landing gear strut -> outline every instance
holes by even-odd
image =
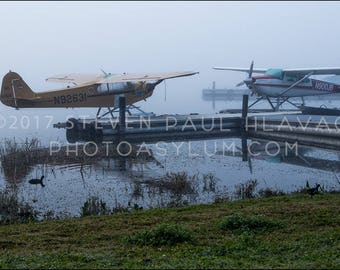
[[[263,97],[259,97],[250,105],[249,105],[248,109],[252,107],[256,104],[262,100],[267,100],[273,111],[279,111],[279,108],[286,102],[297,108],[299,108],[301,105],[301,104],[292,102],[290,99],[290,97],[270,97],[266,96],[266,97],[261,96]],[[302,100],[302,105],[304,105],[305,103],[304,99],[305,98],[301,97]]]
[[[96,119],[100,119],[105,117],[106,115],[110,114],[113,119],[114,117],[114,113],[118,113],[119,111],[119,107],[108,107],[104,113],[100,114],[102,110],[102,107],[100,107],[97,112],[96,117]],[[136,106],[132,104],[126,106],[126,111],[130,116],[134,114],[130,111],[134,110],[138,111],[138,115],[148,116],[152,116],[156,115],[152,112],[146,112],[144,111],[139,107]]]

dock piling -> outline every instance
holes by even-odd
[[[242,120],[245,120],[247,116],[248,112],[248,105],[249,95],[243,95],[242,112]],[[245,125],[245,122],[244,123]]]
[[[126,100],[125,96],[119,96],[119,116],[118,135],[118,144],[123,141],[125,140],[126,117]],[[126,169],[126,157],[124,156],[120,156],[119,159],[119,168],[121,171],[125,171]],[[123,147],[122,151],[125,155],[126,149],[125,144],[123,144],[122,149]]]
[[[242,149],[242,161],[247,161],[248,159],[247,139],[247,122],[248,108],[248,104],[249,96],[247,95],[243,95],[242,109],[241,126],[241,131]]]
[[[125,96],[120,96],[119,99],[119,132],[120,136],[121,134],[122,136],[125,131],[126,123],[126,101]]]

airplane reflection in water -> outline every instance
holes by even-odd
[[[230,145],[235,145],[235,151],[240,142],[239,138],[203,141],[192,141],[192,147],[199,156],[192,156],[186,151],[182,151],[177,155],[170,142],[164,145],[168,150],[168,155],[162,156],[157,150],[155,145],[147,145],[153,152],[153,157],[147,157],[139,159],[134,157],[126,158],[126,170],[121,171],[119,158],[113,157],[108,158],[97,156],[92,159],[67,159],[62,153],[55,162],[45,162],[30,163],[30,170],[24,172],[23,178],[14,182],[19,177],[18,170],[16,175],[8,174],[2,168],[0,176],[0,185],[10,190],[15,189],[25,202],[32,204],[38,212],[45,213],[51,210],[58,216],[63,216],[67,212],[71,216],[78,216],[81,208],[89,196],[97,196],[111,208],[122,206],[127,207],[135,203],[144,208],[163,207],[168,205],[174,201],[185,201],[191,204],[210,203],[225,195],[233,199],[235,187],[241,183],[255,179],[259,181],[259,189],[268,188],[289,193],[303,188],[308,180],[312,186],[317,182],[326,190],[339,190],[340,174],[340,152],[304,147],[299,147],[297,157],[294,149],[286,154],[284,144],[279,144],[280,153],[276,154],[278,145],[274,142],[267,146],[268,152],[264,151],[267,142],[253,143],[250,150],[261,155],[255,156],[249,155],[249,165],[254,167],[254,173],[249,172],[247,163],[242,161],[242,150],[232,152]],[[173,185],[162,186],[157,184],[167,181],[167,173],[183,173],[188,176],[190,189],[179,195],[172,189]],[[39,185],[31,185],[28,179],[40,177],[44,175],[44,188]],[[205,150],[204,143],[207,143],[207,151],[209,155],[204,155]],[[188,146],[189,142],[184,142],[184,148]],[[210,182],[212,189],[206,189]],[[248,140],[248,145],[255,141]],[[218,147],[215,150],[215,142]]]
[[[266,140],[253,139],[248,143],[247,152],[249,167],[252,173],[252,160],[263,160],[274,163],[283,163],[291,165],[304,167],[336,173],[340,173],[340,151],[328,150],[298,145],[290,144],[284,142],[270,141]],[[240,148],[237,154],[231,152],[227,153],[223,153],[225,155],[242,157],[242,149]],[[219,154],[222,154],[220,151]]]
[[[124,175],[129,178],[141,177],[149,175],[151,177],[158,173],[162,173],[167,166],[166,160],[157,154],[158,151],[152,152],[153,145],[149,145],[151,156],[146,155],[137,157],[133,156],[124,158],[124,170],[121,169],[121,158],[114,155],[109,157],[101,155],[95,157],[85,158],[79,155],[77,158],[67,157],[62,152],[54,158],[45,159],[46,155],[39,154],[44,158],[45,162],[40,162],[37,160],[25,166],[20,166],[13,163],[7,164],[2,161],[2,175],[8,184],[20,184],[25,182],[25,178],[29,176],[35,177],[36,175],[32,174],[34,169],[35,174],[53,178],[56,170],[61,171],[68,170],[79,171],[81,178],[86,178],[86,174],[91,173],[92,170],[97,172],[102,171],[113,176]],[[280,142],[254,139],[248,140],[248,158],[249,168],[252,174],[253,161],[258,160],[262,160],[273,163],[283,163],[289,165],[297,166],[335,173],[340,173],[340,151],[329,150],[313,148],[299,145],[295,147],[291,144],[287,144]],[[214,152],[216,157],[220,156],[219,162],[223,163],[227,166],[226,160],[221,156],[239,159],[242,163],[242,149],[238,148],[238,151],[229,151],[218,147]],[[204,141],[196,141],[197,144]],[[15,168],[8,166],[12,164]],[[166,147],[170,147],[170,142]]]
[[[92,169],[101,168],[106,171],[117,171],[121,170],[121,157],[117,154],[113,148],[106,149],[104,145],[98,146],[96,155],[87,155],[85,150],[90,151],[89,149],[85,149],[80,148],[76,152],[74,146],[69,152],[65,146],[61,147],[57,153],[50,152],[50,148],[35,148],[25,151],[9,152],[1,157],[1,166],[2,176],[9,185],[17,185],[25,182],[25,178],[34,172],[40,175],[47,175],[55,176],[55,170],[75,170],[79,171],[81,178],[84,178],[84,173]],[[129,172],[137,170],[138,171],[143,170],[143,167],[147,164],[153,164],[161,168],[163,167],[154,156],[151,150],[145,151],[143,153],[143,148],[136,148],[138,147],[132,144],[132,151],[130,155],[124,158],[124,169]],[[137,156],[137,149],[141,151]],[[21,162],[23,158],[26,162]],[[37,178],[37,175],[32,176]]]

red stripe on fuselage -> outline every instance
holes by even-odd
[[[252,78],[257,79],[275,79],[273,76],[269,75],[258,75],[260,76],[255,76]]]
[[[335,84],[330,83],[317,80],[311,79],[312,84],[310,85],[297,85],[293,88],[304,89],[314,90],[318,91],[332,93],[337,92],[335,93],[340,92],[340,86]],[[255,84],[257,86],[263,86],[274,87],[287,88],[294,84],[293,83],[289,84],[278,84],[266,83],[262,83],[257,81]],[[253,77],[258,80],[261,79],[263,80],[276,79],[269,75],[270,76],[263,76]],[[317,87],[316,88],[316,83],[320,83],[328,86],[326,87],[328,88]],[[330,90],[330,86],[332,86],[332,90]],[[280,81],[284,82],[281,80],[280,80]]]
[[[274,87],[287,88],[291,86],[293,84],[288,85],[282,84],[275,84],[263,83],[259,83],[255,82],[255,86],[265,86]],[[318,89],[316,89],[311,86],[302,86],[296,85],[294,88],[309,89],[316,90]]]

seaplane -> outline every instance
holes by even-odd
[[[139,109],[133,103],[148,99],[153,93],[155,87],[167,79],[196,75],[199,72],[174,72],[166,73],[122,74],[114,74],[103,72],[103,74],[82,74],[72,73],[53,76],[46,79],[47,82],[63,83],[68,85],[64,88],[52,91],[40,92],[35,92],[29,87],[18,73],[10,71],[3,77],[1,91],[0,100],[3,104],[17,109],[22,108],[64,108],[87,107],[98,107],[97,118],[101,118],[110,113],[112,117],[118,107],[119,97],[124,95],[126,99],[126,107],[128,112],[134,108]],[[102,108],[107,108],[106,112],[100,114]]]
[[[221,67],[213,67],[213,69],[218,70],[246,72],[248,75],[246,79],[236,85],[237,87],[245,85],[251,90],[252,94],[257,96],[257,99],[248,107],[250,108],[262,100],[267,100],[274,111],[278,111],[283,104],[287,102],[298,108],[305,105],[304,97],[309,96],[336,94],[340,94],[340,67],[303,68],[288,69],[272,68],[254,68],[254,61],[252,61],[249,68]],[[301,98],[302,104],[291,101],[292,98],[297,98],[297,97]],[[258,74],[260,75],[253,76],[253,74]]]

